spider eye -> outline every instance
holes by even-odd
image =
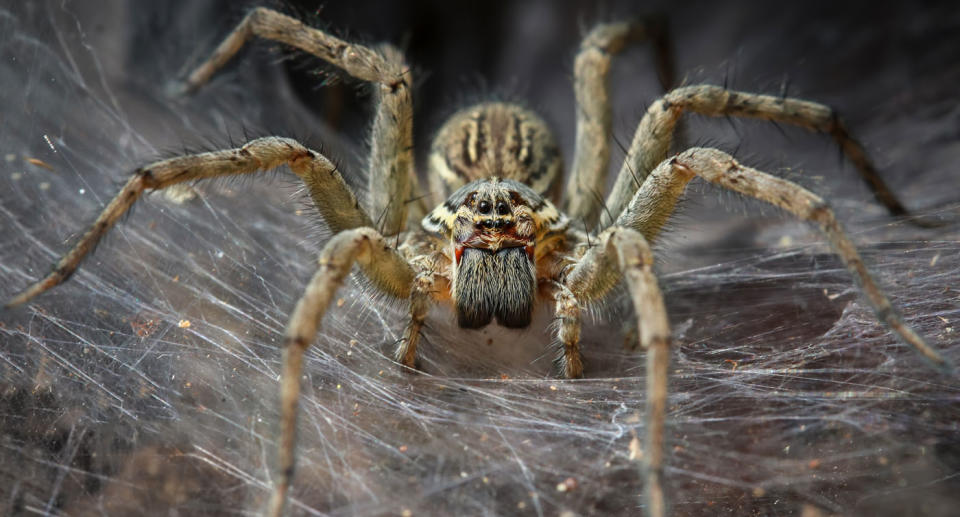
[[[496,208],[497,214],[502,215],[506,215],[510,213],[510,206],[505,202],[501,201],[497,203]]]
[[[486,214],[490,213],[491,209],[491,203],[487,201],[483,200],[485,201],[480,201],[478,205],[478,211],[482,214]]]

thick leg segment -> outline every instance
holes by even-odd
[[[396,361],[411,369],[417,369],[417,347],[424,322],[428,313],[432,297],[437,289],[434,278],[435,273],[425,272],[417,275],[412,285],[410,296],[410,321],[405,329],[403,337],[396,350],[394,356]]]
[[[58,263],[53,271],[41,281],[36,282],[11,300],[8,306],[21,304],[67,280],[100,240],[140,197],[146,189],[158,190],[183,182],[217,177],[246,174],[272,169],[286,164],[305,182],[318,209],[334,231],[373,224],[331,162],[321,155],[290,139],[275,137],[255,139],[240,148],[196,154],[161,161],[139,168],[104,209],[91,227],[80,240]]]
[[[918,334],[905,324],[868,271],[854,245],[849,239],[827,204],[823,199],[793,183],[741,165],[730,156],[716,149],[696,148],[685,152],[675,158],[676,164],[713,183],[772,204],[790,212],[802,219],[816,223],[860,286],[879,319],[898,335],[901,340],[913,347],[936,366],[942,369],[950,367],[945,359]]]
[[[654,175],[680,175],[682,180],[696,175],[723,187],[777,206],[804,220],[817,224],[861,288],[880,321],[886,325],[904,342],[914,348],[937,367],[946,370],[951,369],[951,365],[915,331],[905,324],[886,296],[871,276],[855,247],[825,201],[811,192],[793,183],[742,165],[727,154],[715,149],[703,148],[693,148],[682,153],[664,163],[654,171]],[[677,191],[660,191],[646,194],[653,204],[662,206],[673,205]],[[650,224],[648,219],[639,216],[632,221],[640,227]],[[624,220],[636,204],[635,200],[620,219]]]
[[[644,454],[645,480],[645,497],[648,516],[662,517],[666,512],[662,483],[665,441],[665,425],[668,384],[670,333],[666,310],[653,268],[653,254],[646,240],[640,234],[627,230],[616,232],[612,240],[618,251],[620,263],[634,307],[639,328],[641,346],[646,350],[647,427]]]
[[[373,49],[350,43],[308,26],[296,19],[267,8],[256,8],[228,35],[208,60],[197,67],[187,80],[187,90],[193,90],[205,83],[237,53],[249,39],[255,36],[283,43],[312,54],[342,69],[353,77],[376,84],[377,111],[373,124],[368,172],[370,199],[369,208],[385,235],[394,235],[403,229],[411,186],[416,182],[413,169],[412,102],[410,91],[412,76],[399,51],[389,46]]]
[[[570,290],[561,286],[555,295],[556,305],[555,313],[558,326],[557,337],[559,343],[563,348],[557,359],[557,368],[559,373],[567,378],[581,378],[583,371],[583,364],[579,347],[581,324],[581,315],[580,306],[576,298]]]
[[[370,82],[379,82],[388,77],[388,83],[393,83],[402,79],[403,71],[395,70],[378,52],[359,45],[354,45],[314,28],[308,26],[296,19],[267,8],[260,7],[252,10],[241,22],[221,43],[208,60],[201,64],[189,75],[186,86],[190,90],[194,90],[206,83],[220,69],[254,36],[279,42],[297,48],[322,59],[342,69],[353,77]]]
[[[677,122],[682,114],[687,111],[712,116],[738,116],[756,118],[793,125],[829,134],[835,139],[879,201],[894,215],[903,215],[908,213],[879,175],[860,144],[850,136],[835,112],[825,105],[797,99],[733,91],[709,84],[678,88],[670,92],[649,107],[636,132],[629,151],[606,204],[609,214],[601,214],[601,229],[611,225],[652,170],[666,158]]]
[[[588,226],[593,228],[600,208],[598,200],[605,188],[610,156],[611,120],[612,114],[608,79],[612,58],[630,41],[652,40],[661,82],[665,91],[673,86],[672,60],[664,22],[657,20],[644,20],[632,22],[605,24],[596,27],[583,39],[574,64],[574,83],[577,107],[577,121],[576,144],[573,166],[566,190],[566,214],[575,219],[584,218]]]
[[[683,193],[689,181],[696,176],[685,168],[679,167],[672,160],[665,160],[647,177],[628,205],[621,213],[614,226],[629,228],[639,231],[649,242],[655,240],[663,226],[672,214],[680,197]]]
[[[653,255],[648,243],[640,233],[628,228],[614,227],[599,235],[600,243],[591,248],[567,277],[566,285],[577,298],[585,301],[599,298],[608,292],[621,276],[625,279],[634,308],[639,329],[640,343],[647,353],[647,393],[646,440],[644,452],[645,499],[648,515],[660,517],[666,514],[662,483],[665,438],[664,434],[667,396],[670,336],[669,324],[662,296],[653,268]]]
[[[412,192],[419,192],[413,165],[413,114],[410,88],[412,77],[400,51],[390,46],[383,45],[382,51],[385,61],[391,65],[391,74],[383,77],[375,95],[378,103],[370,141],[371,148],[367,172],[371,212],[378,220],[378,225],[385,235],[394,235],[405,229],[408,204]],[[427,212],[424,206],[414,214],[418,222]]]
[[[358,228],[337,234],[324,248],[319,259],[319,267],[297,304],[288,324],[285,334],[281,395],[281,437],[278,458],[278,475],[270,501],[269,515],[279,517],[283,512],[294,470],[296,426],[302,369],[303,354],[313,341],[326,310],[340,285],[356,263],[367,269],[376,269],[382,271],[382,277],[394,279],[387,292],[399,297],[409,296],[414,277],[413,270],[399,254],[393,250],[380,234],[371,228]]]

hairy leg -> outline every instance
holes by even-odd
[[[802,219],[816,224],[853,276],[879,319],[905,343],[913,347],[938,368],[949,370],[950,364],[917,333],[906,324],[869,273],[861,258],[827,203],[820,197],[794,183],[742,165],[729,155],[719,150],[707,148],[692,148],[658,165],[644,185],[618,219],[617,224],[655,232],[673,207],[685,184],[696,175],[710,182],[779,207]],[[658,191],[663,184],[670,187]]]
[[[833,137],[877,198],[894,215],[905,215],[909,213],[881,178],[860,144],[852,138],[834,110],[822,104],[798,99],[734,91],[711,85],[698,85],[678,88],[668,93],[651,105],[637,128],[631,145],[606,204],[608,211],[601,215],[601,229],[612,224],[653,169],[667,157],[675,128],[680,116],[687,111],[710,116],[737,116],[755,118],[799,126],[814,131],[826,133]],[[918,219],[917,224],[929,224]]]
[[[555,294],[555,313],[557,324],[557,340],[562,347],[556,361],[558,373],[567,378],[581,378],[583,371],[583,365],[579,347],[581,323],[580,305],[573,293],[562,285]]]
[[[639,328],[639,340],[647,355],[646,376],[647,389],[646,412],[646,436],[644,454],[645,501],[648,515],[658,517],[666,515],[666,505],[662,484],[665,438],[665,430],[670,338],[670,328],[662,296],[653,268],[654,259],[649,244],[642,234],[632,229],[614,226],[598,236],[599,243],[588,251],[567,277],[565,284],[572,294],[583,302],[598,299],[606,294],[621,278],[625,279]]]
[[[610,99],[608,78],[612,59],[628,42],[650,40],[653,46],[660,80],[665,91],[673,87],[672,59],[664,20],[651,18],[637,21],[597,25],[583,40],[574,63],[574,85],[576,100],[576,143],[573,165],[566,189],[565,212],[573,219],[584,218],[588,227],[593,227],[601,207],[599,201],[606,187],[607,171],[609,167],[612,111]]]
[[[431,272],[420,272],[413,281],[410,294],[410,320],[404,331],[403,336],[394,354],[394,360],[411,369],[418,369],[417,352],[417,347],[424,322],[428,313],[433,295],[437,289],[435,285],[435,274]]]
[[[275,482],[269,505],[268,515],[278,517],[282,515],[295,466],[296,424],[304,353],[314,339],[326,310],[340,285],[356,263],[367,269],[374,267],[384,271],[393,282],[389,293],[398,297],[409,297],[414,277],[413,269],[386,241],[376,230],[367,227],[348,230],[333,237],[325,246],[320,255],[318,269],[306,288],[289,320],[285,334],[281,385],[281,434],[278,458],[278,478]]]
[[[330,227],[336,231],[372,224],[369,217],[359,206],[357,199],[328,159],[291,139],[276,137],[267,137],[253,140],[240,148],[196,154],[159,161],[138,169],[104,209],[90,228],[70,251],[63,256],[50,274],[27,288],[8,302],[7,306],[21,304],[67,280],[101,239],[141,196],[145,190],[157,190],[188,181],[227,176],[248,174],[287,165],[302,179],[312,196],[318,209]],[[381,278],[382,274],[371,271],[373,278]]]
[[[310,27],[296,19],[273,10],[261,7],[253,9],[223,41],[207,61],[198,66],[187,78],[186,90],[193,90],[204,84],[238,52],[250,38],[255,36],[283,43],[316,56],[340,68],[353,77],[375,84],[376,112],[372,129],[370,153],[367,166],[369,199],[368,208],[384,235],[395,235],[404,229],[411,190],[418,191],[413,165],[412,102],[411,93],[412,75],[400,51],[388,45],[371,48],[347,42],[318,29]]]

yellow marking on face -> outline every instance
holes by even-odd
[[[502,215],[493,213],[483,214],[478,212],[472,198],[467,195],[460,206],[454,207],[449,200],[435,207],[423,220],[422,224],[425,230],[452,238],[458,218],[477,228],[484,226],[487,221],[501,221],[515,225],[515,232],[521,235],[528,235],[535,240],[539,240],[549,233],[562,232],[567,228],[569,222],[550,201],[543,199],[536,200],[537,207],[532,207],[525,204],[512,203],[511,213]],[[488,228],[484,230],[493,233],[499,232],[499,228]]]
[[[423,228],[432,233],[436,233],[448,236],[452,233],[457,214],[449,209],[445,204],[441,204],[436,207],[423,219],[422,224]]]

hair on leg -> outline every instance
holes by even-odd
[[[253,140],[239,148],[209,152],[167,159],[144,166],[137,170],[103,210],[91,226],[80,239],[58,262],[51,273],[28,287],[8,302],[7,307],[22,304],[67,280],[75,271],[83,259],[90,254],[101,239],[147,190],[160,190],[180,183],[211,178],[248,174],[288,165],[304,181],[319,211],[333,231],[371,225],[370,220],[332,162],[322,155],[305,147],[291,138],[267,137]]]
[[[333,237],[322,250],[318,261],[319,267],[300,298],[289,320],[285,334],[281,386],[281,433],[279,449],[277,479],[270,499],[268,515],[279,517],[283,513],[295,466],[296,428],[302,369],[303,355],[314,339],[326,310],[344,279],[350,272],[354,263],[383,272],[382,276],[394,279],[393,289],[388,293],[398,297],[409,297],[414,277],[413,268],[389,244],[380,233],[371,228],[366,227],[344,231]]]
[[[797,126],[831,135],[879,201],[894,215],[910,214],[882,179],[859,142],[851,137],[835,111],[826,105],[799,99],[734,91],[711,85],[697,85],[678,88],[666,94],[650,106],[638,126],[628,152],[606,204],[613,216],[601,215],[600,229],[611,226],[651,171],[667,157],[675,129],[682,113],[689,112],[712,116],[734,116],[754,118]],[[933,224],[929,221],[914,219],[915,224],[926,226]]]

